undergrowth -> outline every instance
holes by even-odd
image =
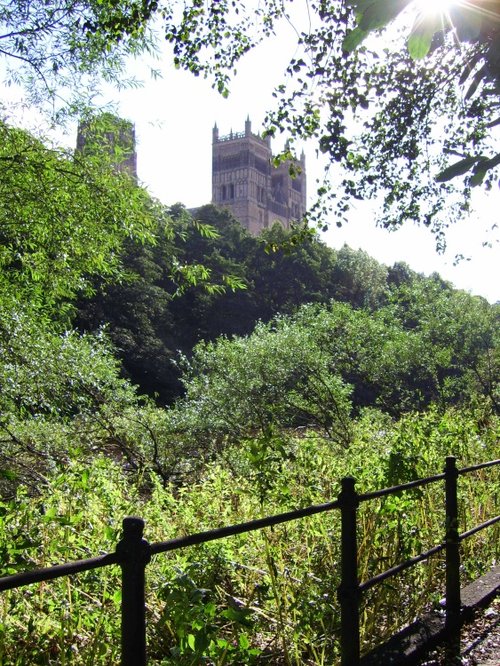
[[[288,434],[270,429],[256,439],[241,442],[206,467],[202,476],[180,487],[166,486],[157,477],[133,475],[118,462],[99,455],[89,464],[75,457],[63,467],[55,470],[48,485],[37,489],[18,486],[15,497],[0,502],[0,576],[113,551],[120,536],[122,517],[137,514],[146,520],[146,537],[153,542],[335,499],[342,476],[355,476],[359,493],[442,472],[446,455],[457,455],[459,467],[498,457],[498,422],[483,411],[435,410],[407,416],[395,423],[379,412],[368,409],[355,424],[353,442],[347,450],[308,430]],[[279,526],[157,556],[147,568],[147,611],[149,663],[158,665],[237,664],[334,664],[338,656],[339,609],[336,594],[339,579],[339,513],[334,511]],[[109,567],[4,593],[0,597],[0,662],[1,666],[67,664],[86,666],[119,664],[120,568]],[[359,512],[359,573],[362,581],[443,540],[443,490],[442,483],[361,504]],[[365,652],[442,596],[444,576],[442,557],[436,557],[371,590],[361,604],[362,641]],[[460,479],[461,529],[466,529],[497,514],[500,486],[499,472],[492,468]],[[482,573],[499,557],[499,528],[491,528],[466,541],[462,548],[464,581]]]

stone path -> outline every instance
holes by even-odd
[[[500,599],[497,598],[485,612],[479,616],[472,626],[465,630],[462,643],[463,662],[464,666],[500,666]]]
[[[500,666],[500,598],[497,597],[486,610],[478,614],[473,623],[464,627],[462,631],[461,652],[463,666]],[[420,662],[420,666],[439,666],[444,663],[442,649],[434,653],[424,660]]]

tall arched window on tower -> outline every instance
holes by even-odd
[[[228,197],[231,201],[232,200],[235,198],[235,187],[233,183],[230,183],[229,186],[229,193]]]

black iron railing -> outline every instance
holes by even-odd
[[[341,480],[341,491],[337,500],[251,521],[152,544],[143,539],[144,521],[137,517],[126,517],[123,521],[123,535],[114,552],[103,556],[26,572],[0,578],[0,591],[6,590],[111,565],[120,565],[122,570],[121,635],[121,666],[143,666],[147,664],[146,648],[145,577],[146,567],[153,555],[253,531],[336,509],[341,511],[341,582],[338,589],[341,618],[340,645],[342,666],[358,666],[360,662],[359,607],[362,593],[402,571],[419,563],[444,550],[446,554],[446,645],[447,663],[457,663],[460,651],[461,602],[460,593],[460,542],[500,521],[500,514],[460,534],[458,527],[458,477],[479,470],[499,465],[500,459],[460,469],[456,468],[456,458],[446,457],[446,465],[444,473],[369,493],[358,494],[355,489],[355,479],[348,477]],[[357,510],[360,503],[441,481],[445,482],[446,517],[443,542],[426,551],[399,564],[361,583],[358,579],[357,552]]]

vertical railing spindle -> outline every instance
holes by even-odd
[[[446,665],[451,666],[461,663],[460,654],[461,604],[460,583],[460,557],[458,523],[458,496],[457,489],[458,471],[456,467],[456,458],[449,455],[446,459],[445,476],[446,526],[446,613],[445,624],[446,632]]]
[[[123,536],[116,549],[123,559],[121,563],[122,573],[121,628],[121,645],[122,649],[121,666],[146,666],[146,629],[145,606],[145,568],[151,557],[149,543],[143,539],[144,522],[141,518],[133,517],[126,517],[123,521]]]
[[[347,477],[341,480],[341,491],[338,498],[341,512],[341,583],[338,589],[338,594],[341,610],[341,637],[340,641],[341,653],[341,666],[358,666],[360,658],[359,609],[359,586],[357,566],[357,508],[359,504],[358,496],[355,490],[355,478]]]

